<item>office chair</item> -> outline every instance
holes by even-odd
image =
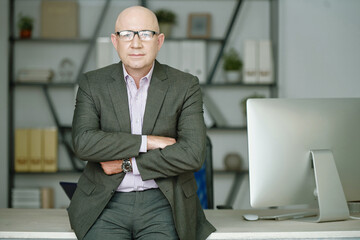
[[[213,181],[213,176],[212,153],[212,146],[210,138],[207,135],[206,140],[206,152],[204,164],[200,170],[194,173],[195,177],[198,187],[197,193],[201,204],[203,209],[212,209],[214,208],[214,204]]]

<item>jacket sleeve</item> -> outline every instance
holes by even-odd
[[[139,155],[141,140],[141,135],[133,135],[129,133],[116,131],[109,132],[101,130],[101,111],[100,113],[101,106],[97,105],[94,100],[96,94],[93,86],[89,86],[91,85],[87,75],[83,75],[80,80],[76,99],[76,103],[72,125],[72,136],[74,151],[77,157],[83,160],[94,162],[101,162],[105,161],[123,159]],[[107,83],[101,83],[103,86]]]
[[[186,172],[194,172],[201,168],[205,157],[206,131],[203,116],[203,107],[201,90],[197,78],[194,76],[188,87],[177,123],[177,139],[175,144],[168,146],[163,149],[157,149],[142,153],[136,158],[138,168],[143,180],[145,180],[175,176],[179,175]]]

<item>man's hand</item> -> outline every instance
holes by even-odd
[[[119,173],[123,171],[122,168],[122,164],[123,160],[114,160],[112,161],[100,162],[101,166],[103,170],[107,175],[111,175]]]
[[[147,149],[150,150],[159,148],[161,149],[165,148],[165,147],[176,143],[176,141],[174,138],[158,136],[153,136],[149,135],[148,137],[147,135]]]

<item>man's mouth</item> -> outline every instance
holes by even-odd
[[[141,57],[145,55],[146,54],[142,54],[138,53],[140,54],[129,54],[130,57]]]

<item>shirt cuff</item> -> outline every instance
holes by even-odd
[[[140,175],[140,173],[137,166],[136,160],[133,156],[133,158],[131,158],[132,172],[134,175]]]
[[[142,136],[142,140],[139,152],[147,152],[147,135],[142,135],[141,138]]]

